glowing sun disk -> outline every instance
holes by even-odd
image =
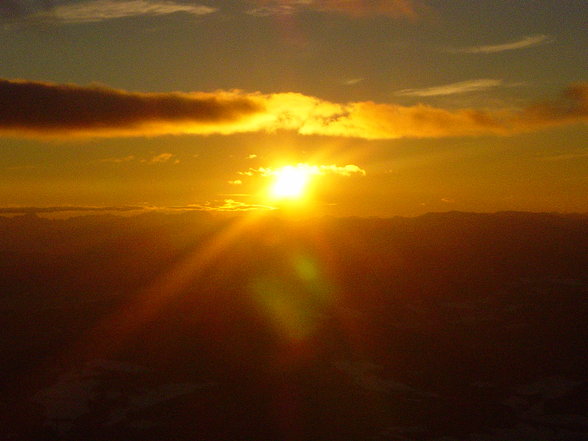
[[[296,199],[302,197],[309,181],[311,176],[310,171],[301,167],[285,166],[275,172],[275,180],[271,189],[271,192],[274,197],[280,199]]]

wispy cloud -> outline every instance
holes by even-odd
[[[338,13],[354,17],[360,17],[382,15],[397,18],[406,18],[413,19],[417,18],[424,12],[428,10],[422,1],[418,0],[252,0],[258,6],[248,11],[249,14],[260,16],[281,15],[287,15],[295,13],[302,10],[311,10],[325,12]]]
[[[19,19],[28,18],[36,20],[54,20],[64,23],[74,23],[97,22],[129,17],[146,16],[161,16],[178,13],[183,13],[198,16],[209,14],[214,12],[218,9],[207,6],[170,0],[88,0],[77,2],[70,1],[60,2],[48,0],[37,2],[27,2],[16,0],[2,0],[3,2],[0,8],[0,17],[7,19]]]
[[[483,91],[503,85],[503,81],[495,79],[477,79],[431,87],[418,89],[406,89],[396,92],[395,95],[400,96],[415,96],[422,97],[437,96],[461,94],[465,93]]]
[[[253,16],[260,17],[281,16],[294,14],[297,10],[294,6],[286,4],[280,4],[276,2],[276,4],[271,4],[267,6],[262,6],[247,10],[246,13]]]
[[[180,163],[180,159],[174,159],[176,155],[167,152],[165,153],[158,154],[151,157],[139,159],[134,155],[130,155],[122,157],[115,157],[102,159],[97,162],[103,163],[118,164],[136,162],[149,165],[169,163],[177,164]]]
[[[372,139],[429,138],[455,136],[510,135],[563,125],[588,122],[588,82],[570,86],[558,99],[532,104],[520,110],[507,109],[483,110],[473,108],[449,109],[421,104],[410,106],[365,102],[336,103],[293,92],[270,94],[219,91],[212,93],[136,93],[95,86],[91,87],[22,81],[0,80],[0,134],[16,136],[90,137],[151,136],[170,134],[229,134],[245,132],[288,130],[303,135],[318,135]]]
[[[358,84],[364,81],[364,78],[352,78],[343,81],[342,84],[348,86],[353,86]]]
[[[526,36],[518,40],[511,42],[499,44],[489,45],[473,46],[461,48],[452,48],[447,51],[455,53],[482,54],[487,54],[523,49],[532,47],[551,42],[553,38],[547,35],[539,34],[538,35]]]

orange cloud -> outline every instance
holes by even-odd
[[[532,127],[539,127],[547,125],[559,125],[580,122],[588,123],[588,83],[578,83],[567,88],[559,99],[532,105],[523,110],[519,116],[520,123]]]
[[[334,103],[298,93],[284,93],[270,94],[219,91],[212,93],[136,93],[96,86],[90,87],[33,82],[0,80],[0,134],[20,136],[151,136],[167,134],[227,134],[246,132],[289,130],[304,135],[317,135],[371,139],[420,138],[493,135],[511,135],[551,127],[588,121],[588,83],[577,84],[567,89],[559,99],[531,105],[521,110],[482,110],[470,108],[452,110],[421,104],[410,106],[367,102]]]
[[[533,131],[555,126],[578,123],[586,123],[588,119],[588,83],[582,83],[569,87],[559,99],[531,105],[519,111],[507,110],[484,110],[469,108],[452,110],[421,104],[410,106],[391,104],[380,104],[369,101],[342,104],[325,101],[316,98],[294,93],[286,93],[270,95],[265,97],[267,112],[266,130],[277,129],[294,130],[303,135],[321,135],[370,139],[427,138],[466,136],[499,135],[504,136]]]

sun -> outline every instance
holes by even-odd
[[[285,166],[274,171],[275,180],[271,188],[271,195],[276,199],[285,199],[292,200],[301,199],[304,195],[311,177],[312,173],[308,168],[297,166]]]

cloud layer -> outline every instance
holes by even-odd
[[[288,130],[304,135],[319,135],[373,139],[420,138],[457,136],[510,135],[555,126],[588,121],[588,82],[569,87],[559,99],[534,104],[518,111],[508,110],[484,110],[469,108],[451,110],[422,104],[407,106],[370,102],[334,103],[298,93],[261,94],[232,91],[181,93],[146,93],[130,92],[97,86],[87,87],[25,81],[0,80],[0,134],[18,136],[51,136],[55,137],[88,136],[151,136],[169,134],[227,134],[246,132]]]

